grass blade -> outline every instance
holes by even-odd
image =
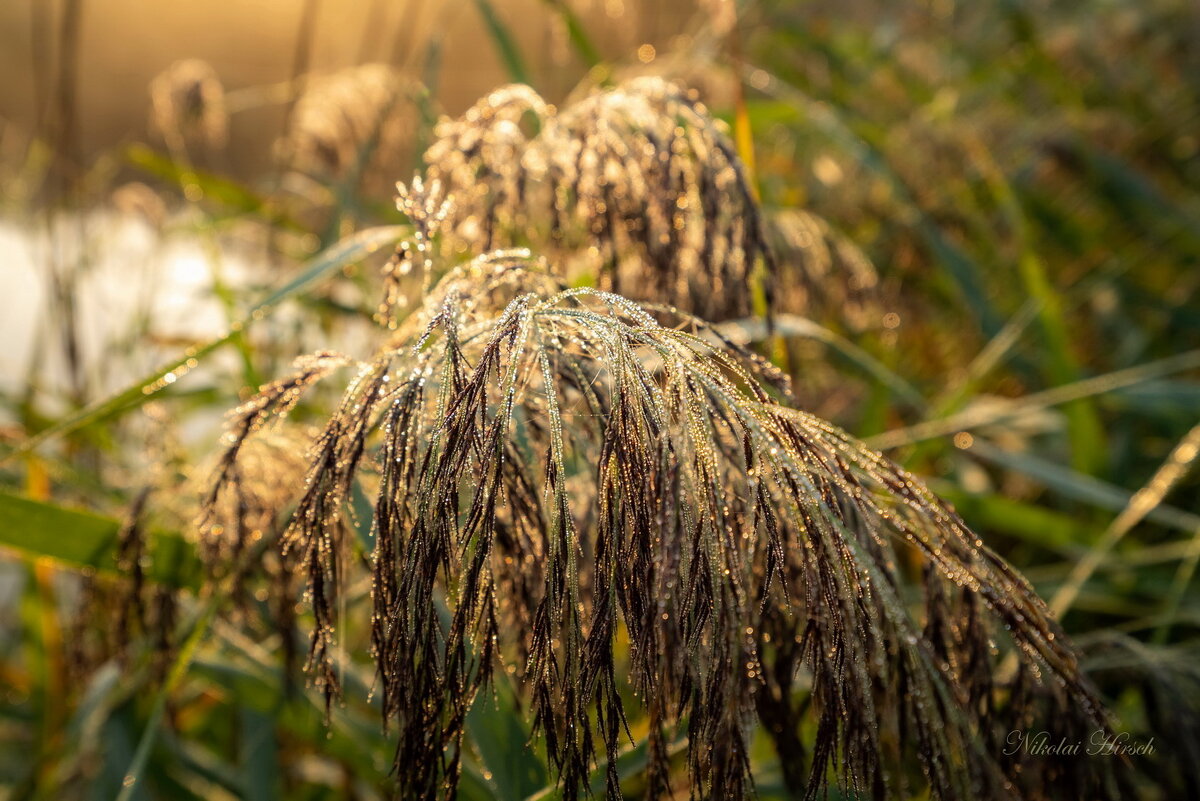
[[[1200,367],[1200,350],[1193,350],[1162,359],[1031,394],[1015,400],[1004,408],[970,409],[941,419],[928,421],[868,438],[866,443],[874,448],[886,450],[954,434],[961,431],[1011,420],[1032,411],[1071,402],[1078,399],[1100,395],[1137,385],[1151,379]]]
[[[1049,603],[1052,614],[1061,618],[1070,607],[1091,575],[1124,536],[1159,507],[1166,496],[1185,476],[1200,452],[1200,425],[1196,425],[1175,447],[1148,483],[1134,495],[1105,531],[1098,541],[1073,568],[1066,581]]]
[[[1031,227],[1010,183],[979,137],[968,135],[966,145],[990,190],[1014,231],[1019,246],[1018,271],[1028,295],[1035,304],[1048,352],[1046,371],[1052,383],[1059,385],[1079,380],[1081,372],[1069,336],[1060,293],[1052,283],[1034,244]],[[1102,469],[1106,460],[1105,433],[1093,404],[1086,398],[1065,404],[1074,467],[1082,473],[1095,473]]]
[[[582,61],[589,69],[600,65],[603,61],[598,50],[587,33],[586,28],[566,0],[545,0],[546,4],[555,11],[562,19],[567,29],[568,37],[575,51]]]
[[[529,84],[530,80],[522,55],[507,26],[501,18],[490,0],[475,0],[475,5],[484,21],[511,80],[516,83]]]
[[[118,520],[0,492],[0,518],[5,522],[0,528],[0,548],[10,548],[30,558],[48,558],[74,569],[87,568],[112,575],[116,575],[115,544],[120,526]],[[155,532],[151,534],[154,560],[147,568],[149,579],[179,587],[197,587],[202,569],[191,545],[177,534]]]
[[[866,351],[833,331],[806,318],[789,314],[773,315],[774,334],[784,337],[808,338],[821,342],[834,350],[862,370],[879,384],[891,390],[908,405],[915,409],[923,409],[926,403],[920,392],[904,379]],[[737,344],[747,344],[766,340],[769,335],[766,320],[755,318],[721,322],[713,328]]]
[[[520,801],[547,784],[548,778],[545,765],[529,744],[530,736],[513,687],[505,676],[496,680],[495,692],[481,696],[473,706],[466,723],[471,741],[487,774],[491,791],[499,801]]]
[[[967,452],[1001,467],[1021,473],[1037,481],[1050,490],[1064,497],[1102,509],[1119,512],[1130,503],[1133,493],[1123,488],[1047,461],[1029,454],[1008,452],[977,437]],[[1157,505],[1145,514],[1145,518],[1161,525],[1191,533],[1200,528],[1200,516],[1166,505]]]
[[[134,408],[197,366],[198,361],[233,340],[252,324],[263,317],[281,302],[307,289],[339,269],[399,240],[407,226],[384,226],[369,229],[343,240],[319,254],[307,264],[300,274],[273,292],[252,308],[243,319],[233,324],[227,332],[202,344],[191,347],[136,382],[108,397],[94,402],[57,422],[28,439],[16,449],[0,458],[1,465],[32,451],[51,440],[92,423]]]
[[[150,715],[128,769],[122,780],[122,789],[116,801],[132,801],[138,791],[153,746],[166,711],[167,699],[183,680],[200,645],[207,634],[218,609],[220,600],[225,597],[222,593],[213,593],[199,613],[180,649],[163,684],[156,693]]]

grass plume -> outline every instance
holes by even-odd
[[[373,644],[385,722],[397,731],[396,773],[403,798],[452,797],[461,769],[466,714],[501,665],[520,675],[537,731],[568,799],[579,795],[594,764],[608,764],[608,797],[621,797],[615,759],[629,731],[625,678],[649,720],[650,776],[668,777],[667,745],[685,731],[693,795],[740,799],[752,794],[748,739],[756,718],[768,724],[785,762],[810,763],[794,790],[816,798],[832,776],[849,792],[897,798],[908,792],[903,765],[917,764],[937,798],[1020,796],[1020,774],[995,758],[996,720],[1034,718],[1063,731],[1103,726],[1103,713],[1079,671],[1074,653],[1033,591],[917,479],[835,427],[786,404],[788,382],[774,367],[726,340],[693,315],[588,288],[565,288],[546,264],[522,250],[490,252],[450,271],[430,293],[424,309],[361,367],[310,453],[308,478],[283,542],[300,557],[315,618],[309,667],[328,700],[337,696],[336,611],[348,567],[345,510],[355,480],[377,475],[373,538]],[[294,379],[272,385],[237,416],[231,448],[277,406]],[[994,686],[995,637],[1014,647],[1023,665],[1014,688]],[[807,755],[795,751],[805,719],[816,721],[816,743]],[[790,689],[802,676],[812,686],[811,706],[795,708]],[[911,610],[912,587],[924,587],[925,614]],[[627,658],[615,643],[628,636]]]
[[[646,77],[590,94],[559,111],[526,86],[513,84],[490,93],[458,119],[444,121],[437,127],[437,140],[424,155],[430,177],[440,179],[455,199],[457,212],[447,228],[476,252],[530,244],[569,273],[591,275],[600,287],[638,299],[668,302],[712,320],[749,315],[755,310],[752,288],[758,280],[770,306],[776,262],[767,244],[765,223],[733,143],[695,94],[663,79]]]

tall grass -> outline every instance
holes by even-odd
[[[39,362],[5,406],[0,542],[21,557],[6,561],[0,783],[11,797],[469,798],[626,797],[1187,797],[1199,791],[1200,697],[1194,670],[1199,513],[1195,507],[1198,201],[1193,10],[1171,1],[1108,4],[1104,23],[1070,4],[732,4],[637,52],[620,52],[582,5],[547,2],[544,20],[568,48],[552,75],[503,4],[481,1],[465,8],[498,51],[497,89],[457,117],[439,116],[437,97],[454,55],[398,31],[399,58],[327,76],[308,73],[319,3],[306,3],[289,83],[261,89],[221,87],[221,65],[177,64],[151,87],[156,115],[148,142],[113,155],[156,193],[163,239],[203,238],[227,330],[181,347],[143,333],[131,358],[119,341],[81,348],[78,309],[105,242],[87,213],[115,188],[79,159],[75,102],[80,10],[34,15],[35,34],[61,42],[61,62],[37,64],[42,87],[58,87],[11,185],[43,188],[5,200],[10,219],[41,220],[55,305],[45,331],[69,368],[64,381]],[[224,133],[244,109],[263,101],[287,106],[274,174],[254,184],[220,169]],[[1124,759],[1012,751],[1013,731],[1085,743],[1104,731],[1155,747]],[[237,248],[257,265],[235,288],[221,263]],[[568,72],[583,80],[569,97],[552,96]],[[222,446],[212,421],[232,407]]]

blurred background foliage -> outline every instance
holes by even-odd
[[[761,320],[723,320],[728,334],[755,343],[792,374],[802,403],[927,477],[995,550],[1022,570],[1061,617],[1123,729],[1156,749],[1133,759],[1132,798],[1200,797],[1199,480],[1188,472],[1200,442],[1200,8],[1183,0],[837,2],[564,0],[305,1],[223,5],[32,0],[0,8],[0,290],[4,291],[0,378],[0,795],[10,798],[386,798],[393,745],[378,727],[367,652],[366,586],[350,604],[346,643],[347,699],[325,726],[320,701],[282,667],[295,643],[262,626],[265,589],[235,606],[202,587],[189,527],[223,412],[302,353],[334,343],[350,353],[370,342],[380,266],[405,219],[392,206],[392,184],[415,171],[438,122],[504,82],[527,82],[552,102],[638,74],[662,75],[696,88],[727,125],[757,188],[786,271],[777,296],[778,336],[767,342]],[[510,690],[474,709],[463,797],[521,799],[555,794]],[[784,797],[774,753],[764,738],[754,764],[761,796]],[[126,513],[143,499],[147,544],[134,548]],[[629,795],[639,795],[639,748],[623,757]],[[333,400],[318,391],[295,414],[310,420]],[[296,641],[309,623],[298,606]]]

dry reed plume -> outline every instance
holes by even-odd
[[[224,97],[224,89],[214,69],[207,62],[197,59],[188,59],[177,62],[154,79],[150,86],[152,106],[151,124],[165,139],[172,150],[182,149],[185,142],[193,142],[212,149],[223,147],[227,139],[229,122]]]
[[[773,272],[760,214],[732,149],[694,98],[658,81],[637,81],[556,113],[523,86],[500,90],[443,130],[428,155],[430,180],[401,187],[400,205],[415,229],[389,266],[382,318],[395,330],[366,362],[318,353],[237,410],[208,502],[208,519],[242,530],[261,528],[235,499],[246,453],[316,380],[351,362],[357,372],[309,453],[307,478],[281,542],[306,576],[314,621],[308,668],[329,702],[339,694],[337,613],[354,560],[344,512],[357,481],[377,488],[372,529],[373,645],[385,724],[397,731],[396,774],[402,798],[453,797],[462,764],[466,714],[499,667],[517,676],[566,798],[585,792],[592,767],[605,766],[608,798],[621,798],[616,755],[631,737],[631,697],[647,721],[648,795],[670,792],[671,752],[685,741],[692,796],[731,800],[751,796],[750,737],[759,720],[777,744],[789,789],[817,798],[830,780],[861,797],[906,797],[926,783],[938,799],[1074,796],[1105,791],[1095,763],[1003,760],[1003,731],[1036,723],[1066,736],[1103,725],[1103,713],[1080,673],[1073,650],[1032,590],[917,479],[827,422],[789,406],[789,382],[777,369],[692,315],[748,314],[756,263]],[[535,191],[550,198],[549,256],[591,247],[603,262],[599,288],[567,288],[563,268],[518,247],[538,221]],[[398,277],[419,265],[428,280],[440,271],[438,241],[457,238],[483,254],[443,273],[415,314],[400,320]],[[1014,649],[1022,666],[1011,683],[994,679],[1001,656]],[[630,291],[658,303],[638,303],[606,289]]]
[[[559,111],[526,86],[504,86],[481,100],[459,119],[443,121],[437,128],[438,139],[425,154],[429,177],[443,181],[458,210],[447,229],[474,251],[530,244],[569,273],[592,275],[601,288],[639,299],[668,302],[711,320],[748,315],[754,310],[752,291],[758,263],[762,262],[759,279],[768,307],[777,266],[766,241],[764,221],[734,147],[696,95],[659,78],[639,78],[614,88],[596,92]]]
[[[822,310],[835,310],[841,321],[853,330],[860,331],[878,323],[884,305],[878,277],[873,264],[853,242],[833,229],[828,222],[815,215],[799,209],[787,209],[770,216],[768,230],[771,241],[780,255],[783,276],[778,291],[777,305],[791,312]]]
[[[348,181],[352,189],[362,180],[367,194],[385,194],[391,182],[380,180],[380,176],[391,174],[404,162],[401,157],[411,146],[415,119],[412,100],[419,92],[410,81],[387,64],[364,64],[327,75],[312,78],[295,104],[286,134],[277,144],[277,151],[291,168],[320,182]]]

